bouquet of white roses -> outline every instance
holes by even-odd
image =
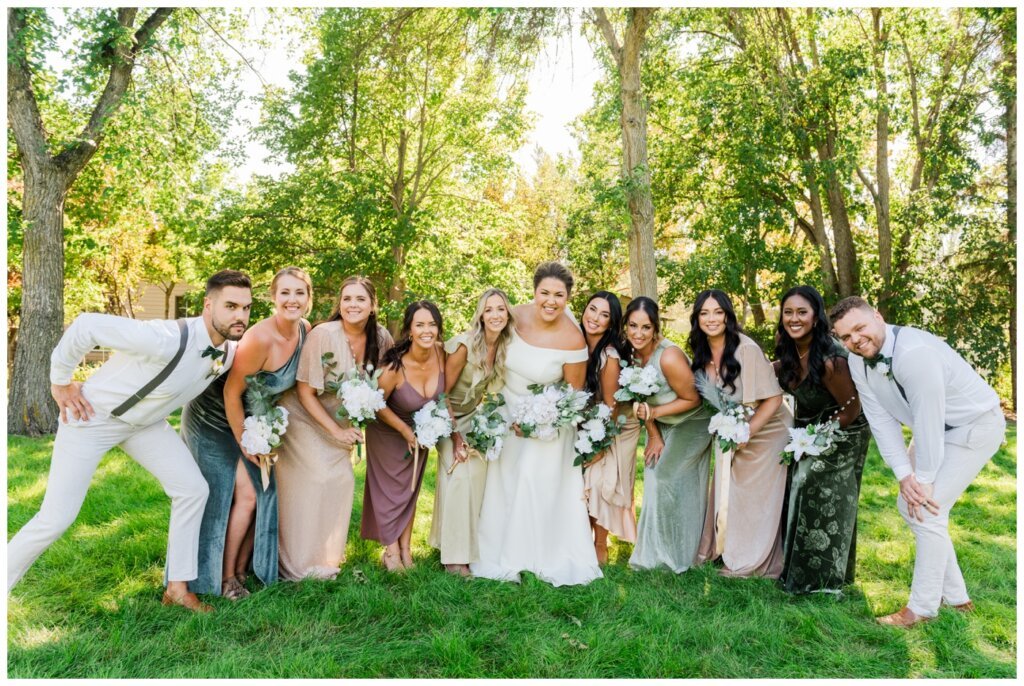
[[[702,370],[695,374],[695,384],[706,405],[717,413],[713,415],[709,423],[708,432],[716,437],[720,449],[724,452],[733,451],[740,444],[747,442],[750,437],[749,420],[754,412],[752,408],[734,401],[727,397],[722,387],[712,382]]]
[[[342,402],[334,414],[339,421],[347,420],[352,426],[361,430],[365,428],[368,423],[376,418],[376,412],[386,407],[383,392],[378,386],[378,380],[383,370],[374,370],[372,365],[367,365],[366,371],[356,367],[349,370],[342,379],[325,382],[326,389],[336,394]],[[330,375],[338,362],[333,361],[333,353],[327,352],[322,357],[322,363]],[[361,443],[357,443],[357,457],[362,457]]]
[[[848,439],[848,434],[840,429],[838,420],[834,418],[824,422],[813,424],[800,428],[789,428],[790,442],[785,447],[781,457],[780,463],[788,465],[799,461],[803,456],[808,455],[813,457],[830,455],[838,448],[838,444]]]
[[[544,440],[552,440],[557,434],[558,429],[565,426],[578,423],[583,420],[583,411],[590,396],[589,392],[575,390],[567,383],[563,381],[547,385],[533,384],[527,387],[533,394],[522,399],[511,409],[511,421],[518,424],[523,435]]]
[[[574,466],[585,465],[595,457],[610,446],[614,438],[621,432],[621,428],[625,421],[625,417],[621,415],[612,420],[612,409],[603,403],[597,403],[584,413],[583,421],[579,423],[577,439],[574,445],[576,457],[573,462]]]
[[[636,362],[631,366],[627,365],[622,367],[619,376],[618,383],[619,387],[614,394],[614,399],[621,402],[633,402],[644,403],[661,389],[658,371],[654,365],[641,366]]]
[[[251,414],[244,419],[240,444],[248,453],[259,456],[263,489],[268,488],[270,469],[278,457],[271,451],[280,445],[281,437],[287,431],[289,413],[286,409],[275,404],[278,395],[271,391],[261,380],[257,373],[246,377],[246,401]]]
[[[486,394],[480,407],[474,415],[470,424],[470,429],[466,434],[465,438],[468,445],[479,452],[488,461],[496,460],[500,454],[503,444],[504,437],[508,430],[508,425],[498,409],[506,404],[504,398],[501,394]]]

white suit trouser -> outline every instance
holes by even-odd
[[[94,472],[103,456],[112,448],[119,446],[157,479],[171,499],[171,508],[167,554],[167,578],[172,581],[188,581],[198,577],[198,539],[202,517],[209,491],[207,484],[185,444],[169,424],[163,420],[142,428],[134,427],[115,418],[94,418],[86,423],[60,424],[56,434],[46,492],[40,510],[7,544],[8,593],[35,561],[76,519],[86,495]]]
[[[897,499],[898,509],[914,534],[916,542],[916,555],[910,597],[907,605],[917,616],[936,617],[943,600],[951,606],[968,602],[969,597],[948,530],[949,514],[954,504],[997,450],[1004,439],[1005,431],[1005,420],[999,409],[988,412],[968,427],[959,427],[947,433],[944,460],[935,478],[933,498],[939,505],[938,515],[932,515],[924,510],[922,523],[909,515],[906,500],[900,495]]]

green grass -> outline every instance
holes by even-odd
[[[215,614],[199,616],[159,605],[169,503],[154,479],[117,449],[102,462],[77,523],[36,563],[8,600],[8,676],[13,678],[190,677],[810,677],[1016,677],[1016,430],[1011,426],[1008,443],[984,470],[952,513],[952,536],[978,612],[966,616],[944,609],[935,622],[907,631],[878,626],[872,616],[897,610],[906,601],[911,575],[913,538],[895,510],[896,483],[873,447],[866,467],[860,507],[857,581],[840,601],[825,595],[790,597],[766,579],[722,579],[709,564],[678,576],[667,572],[635,572],[628,569],[629,544],[614,543],[605,577],[585,587],[553,588],[527,574],[521,585],[452,577],[441,570],[437,553],[426,545],[433,497],[433,474],[429,472],[419,504],[414,541],[417,568],[404,575],[387,575],[377,566],[378,547],[357,537],[364,465],[357,466],[357,502],[349,543],[349,561],[335,582],[280,583],[236,604],[214,598]],[[8,531],[11,536],[35,513],[43,497],[52,439],[8,439]]]

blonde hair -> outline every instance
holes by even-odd
[[[313,289],[310,277],[305,271],[298,267],[292,266],[288,266],[278,271],[272,279],[270,286],[270,291],[272,298],[276,293],[277,285],[280,278],[284,276],[291,276],[303,281],[306,286],[308,294],[308,300],[304,314],[308,315],[312,309],[313,303]]]
[[[474,369],[467,395],[471,396],[476,388],[483,384],[489,384],[496,379],[503,379],[505,375],[506,352],[511,339],[514,323],[512,308],[507,294],[499,288],[489,288],[479,298],[466,344],[467,350],[467,363],[472,362]],[[488,299],[495,295],[501,298],[507,310],[508,320],[504,328],[498,335],[494,362],[490,369],[486,367],[487,359],[486,328],[483,321],[484,310]]]

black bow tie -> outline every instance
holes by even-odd
[[[225,355],[225,351],[218,349],[211,345],[203,351],[202,356],[204,358],[209,356],[212,360],[216,360],[221,357]]]

